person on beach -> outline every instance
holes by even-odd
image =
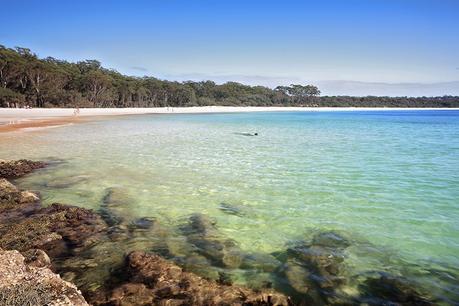
[[[75,116],[79,115],[80,112],[79,107],[76,107],[74,110],[73,116]]]

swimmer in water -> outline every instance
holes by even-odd
[[[258,133],[256,132],[254,133],[236,133],[234,134],[245,136],[258,136]]]

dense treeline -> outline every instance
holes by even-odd
[[[448,96],[431,98],[427,97],[380,97],[320,96],[320,90],[312,85],[303,85],[280,86],[274,89],[261,86],[249,86],[234,82],[218,85],[211,81],[193,82],[194,81],[176,82],[161,80],[151,77],[135,77],[123,75],[114,70],[103,68],[100,62],[93,60],[88,60],[72,63],[50,57],[40,59],[27,48],[7,48],[0,45],[0,107],[148,107],[221,105],[234,106],[238,105],[251,106],[301,106],[404,107],[459,107],[459,97]]]

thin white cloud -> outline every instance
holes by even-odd
[[[279,85],[300,84],[313,84],[318,86],[323,95],[337,95],[366,96],[370,95],[377,96],[432,96],[455,95],[459,96],[459,81],[446,82],[426,83],[415,82],[411,83],[395,83],[373,82],[368,82],[345,80],[327,80],[315,81],[307,80],[297,77],[271,76],[243,75],[211,75],[195,73],[196,74],[165,75],[165,79],[180,81],[185,81],[189,80],[196,81],[211,80],[219,84],[232,81],[250,85],[259,85],[274,88]]]
[[[131,66],[130,69],[139,71],[143,72],[147,72],[150,71],[146,68],[138,66]]]

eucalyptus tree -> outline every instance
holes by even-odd
[[[141,77],[126,76],[114,70],[104,68],[98,60],[85,60],[74,63],[49,57],[41,59],[28,48],[9,48],[0,45],[0,105],[4,107],[14,107],[33,104],[37,107],[84,107],[146,107],[212,105],[291,106],[368,106],[447,107],[459,107],[459,98],[448,96],[431,98],[427,97],[412,98],[408,97],[374,97],[320,96],[320,90],[314,85],[291,84],[290,86],[279,86],[273,89],[262,86],[250,86],[235,82],[217,84],[212,81],[197,81],[175,82],[164,80],[149,76]]]

